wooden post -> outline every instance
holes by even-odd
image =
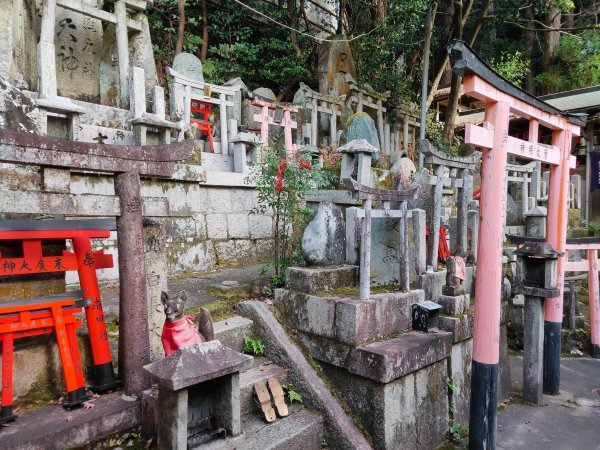
[[[475,299],[473,352],[471,391],[469,449],[484,448],[494,449],[496,444],[497,402],[498,386],[501,299],[503,226],[507,195],[505,187],[507,156],[507,140],[503,137],[508,135],[509,115],[509,105],[505,101],[486,104],[486,119],[493,127],[493,149],[484,148],[482,153],[480,217]]]
[[[361,241],[360,270],[360,300],[368,300],[370,297],[370,269],[371,247],[371,199],[367,199],[364,203],[365,216],[363,222]]]
[[[382,100],[378,98],[377,103],[377,111],[376,109],[377,121],[378,131],[380,144],[381,154],[384,155],[386,150],[385,145],[385,135],[384,128],[383,113],[383,109]]]
[[[138,173],[124,173],[117,175],[115,182],[115,190],[120,200],[121,214],[117,219],[117,231],[118,239],[120,292],[119,315],[120,319],[119,340],[119,375],[124,379],[124,387],[126,395],[140,395],[143,390],[149,387],[149,382],[146,378],[142,367],[150,362],[146,282],[142,214],[142,202],[140,190],[140,179]]]

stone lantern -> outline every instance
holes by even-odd
[[[545,298],[554,298],[560,296],[560,290],[558,286],[558,271],[557,267],[558,259],[563,253],[556,251],[548,242],[528,242],[514,252],[517,258],[514,292],[525,296],[524,303],[524,348],[523,371],[523,399],[528,402],[540,405],[542,398],[544,327],[543,304]]]

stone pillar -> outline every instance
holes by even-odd
[[[219,97],[220,129],[221,149],[221,153],[226,156],[229,153],[228,136],[227,111],[226,104],[226,95],[222,92]]]
[[[479,221],[479,210],[469,210],[467,214],[468,241],[468,246],[467,261],[475,265],[477,262],[477,253]]]
[[[40,39],[37,48],[38,91],[40,98],[45,98],[57,96],[56,63],[56,56],[54,40],[55,32],[56,10],[56,0],[46,0],[43,2]]]
[[[330,146],[336,149],[338,145],[337,138],[337,116],[338,106],[332,103],[331,106],[332,113],[330,116]],[[311,142],[312,145],[316,145],[314,144]]]
[[[405,152],[408,156],[409,135],[409,116],[404,114],[403,119],[403,152]]]
[[[427,246],[426,239],[426,214],[425,210],[415,209],[412,212],[413,233],[415,268],[417,275],[420,275],[426,272],[426,250]]]
[[[405,201],[401,201],[400,204],[400,209],[401,215],[399,219],[399,283],[401,292],[410,290],[409,279],[408,245],[407,226],[407,205]]]
[[[360,220],[358,217],[358,212],[360,208],[354,207],[350,207],[346,209],[346,240],[345,238],[346,246],[345,252],[346,258],[346,264],[355,265],[359,263],[359,253],[357,250],[357,245],[360,241],[360,235],[359,231],[360,227]]]
[[[472,197],[472,176],[468,169],[463,169],[462,172],[461,177],[463,181],[463,187],[458,190],[457,213],[457,224],[455,250],[456,256],[461,256],[466,257],[468,251],[467,246],[468,210],[468,204]]]
[[[241,432],[241,416],[239,376],[239,371],[228,376],[220,378],[222,385],[215,395],[215,416],[219,418],[221,426],[223,426],[231,436],[238,436]]]
[[[361,242],[360,267],[360,300],[368,300],[370,297],[370,269],[371,247],[371,199],[366,199],[364,205],[365,216],[363,222]]]
[[[188,405],[188,389],[183,389],[176,391],[163,388],[159,389],[158,400],[158,408],[161,414],[160,418],[163,425],[158,425],[157,448],[166,450],[169,449],[187,449]],[[170,426],[164,426],[167,422]]]
[[[524,317],[524,345],[523,368],[523,400],[535,404],[540,404],[542,399],[543,359],[544,330],[543,311],[543,299],[537,297],[525,296]]]
[[[160,118],[165,120],[166,110],[164,94],[164,89],[158,85],[153,88],[153,96],[154,104],[153,102],[152,112]],[[171,133],[170,129],[166,128],[159,129],[159,142],[162,144],[169,144],[171,139]]]
[[[138,67],[132,67],[129,71],[129,77],[128,81],[129,85],[129,91],[130,109],[133,119],[140,118],[146,111],[145,83],[144,70]],[[147,129],[146,125],[139,123],[133,124],[134,141],[136,145],[146,145],[146,139]]]
[[[441,211],[444,182],[445,172],[445,168],[443,165],[439,165],[436,170],[435,175],[437,179],[431,201],[432,202],[431,209],[427,255],[427,262],[428,270],[437,271],[438,257],[439,234],[439,230],[441,223]]]
[[[317,101],[314,97],[311,102],[311,114],[310,137],[310,144],[313,146],[318,146],[318,105]]]
[[[114,11],[116,18],[116,35],[118,60],[119,82],[119,106],[123,109],[127,109],[129,106],[129,89],[128,85],[129,67],[129,45],[127,25],[127,14],[125,0],[117,0],[114,4]]]
[[[531,174],[531,178],[530,195],[536,199],[536,201],[542,196],[541,191],[541,162],[537,160],[535,168]]]
[[[166,253],[166,233],[164,224],[154,220],[144,219],[143,223],[144,227],[144,247],[146,271],[146,285],[148,300],[148,321],[150,353],[150,360],[155,361],[165,356],[161,338],[162,330],[165,320],[164,309],[161,300],[161,295],[162,291],[168,291],[168,284],[167,277],[168,273]]]
[[[256,136],[251,133],[239,133],[232,138],[234,150],[233,149],[234,161],[234,171],[238,173],[246,173],[250,171],[247,164],[248,152],[252,155],[254,162],[258,162],[255,153],[257,152],[254,146],[256,143]]]
[[[119,347],[119,375],[123,378],[126,395],[140,395],[143,390],[150,386],[141,368],[150,361],[145,264],[144,259],[144,247],[142,217],[142,201],[140,191],[140,179],[138,173],[124,173],[117,175],[115,182],[115,190],[120,200],[121,214],[117,219],[118,247],[119,255],[120,304],[119,313],[120,320]]]
[[[357,182],[366,186],[372,186],[371,173],[371,153],[361,152],[358,153],[357,172]]]

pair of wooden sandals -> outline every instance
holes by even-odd
[[[264,381],[259,381],[254,384],[254,389],[266,422],[271,423],[276,419],[276,415],[280,417],[289,416],[288,408],[285,402],[284,393],[280,383],[277,379],[272,377],[267,380],[268,391]],[[274,404],[275,410],[273,407]]]

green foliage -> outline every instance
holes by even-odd
[[[302,395],[295,391],[294,389],[294,385],[292,384],[286,384],[282,386],[290,402],[291,405],[295,401],[299,403],[303,403]]]
[[[246,336],[244,339],[243,353],[258,356],[264,355],[264,345],[259,338],[251,338]]]
[[[426,137],[437,149],[446,153],[456,156],[460,154],[460,148],[463,140],[458,136],[454,135],[453,141],[450,146],[443,137],[443,128],[444,124],[435,120],[434,113],[431,112],[427,114],[426,121]]]
[[[413,89],[412,81],[419,75],[420,67],[410,63],[413,51],[422,46],[423,31],[424,23],[422,12],[427,1],[421,0],[389,0],[384,2],[386,10],[385,18],[382,22],[377,20],[373,10],[375,2],[365,2],[361,0],[348,0],[349,8],[353,13],[349,27],[350,35],[357,35],[363,33],[371,33],[351,43],[355,59],[359,80],[367,80],[374,89],[380,92],[390,91],[392,101],[399,101],[402,97],[415,101],[419,89]]]
[[[591,231],[593,236],[600,236],[600,222],[595,222],[591,221],[588,223],[588,227],[590,231]]]
[[[469,429],[468,425],[457,423],[455,423],[450,426],[450,436],[452,441],[457,444],[462,445],[467,445],[468,443]]]
[[[458,392],[459,389],[448,376],[447,378],[447,385],[450,391],[454,394]]]
[[[325,173],[316,166],[312,166],[311,154],[303,149],[297,151],[295,155],[289,155],[283,150],[276,150],[272,148],[266,148],[263,154],[263,164],[253,167],[251,173],[246,181],[250,183],[255,183],[258,194],[258,206],[251,211],[252,214],[272,214],[274,218],[274,262],[264,267],[264,271],[273,267],[275,274],[272,281],[275,287],[284,286],[286,268],[299,261],[300,257],[298,249],[300,240],[299,231],[308,221],[312,215],[311,210],[306,207],[303,199],[310,190],[316,189],[324,185],[326,181]]]
[[[586,31],[580,38],[569,35],[562,35],[556,51],[557,63],[552,70],[538,74],[535,78],[538,87],[544,92],[552,93],[600,84],[600,37],[596,31]]]
[[[530,70],[530,61],[525,57],[521,51],[517,51],[512,53],[502,51],[499,59],[491,59],[491,67],[508,81],[519,87],[523,87],[523,83]]]

